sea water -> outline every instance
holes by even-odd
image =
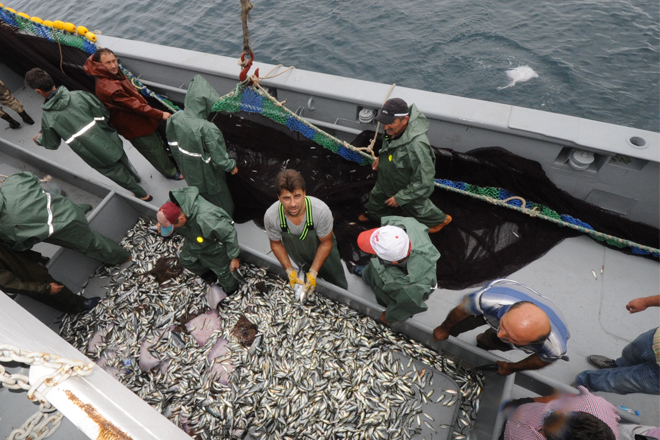
[[[582,1],[466,0],[252,0],[251,44],[258,61],[338,75],[531,108],[656,131],[660,131],[659,79],[660,75],[660,9],[656,0],[586,0]],[[4,5],[44,19],[69,21],[109,35],[234,57],[240,56],[243,42],[239,0],[79,1],[5,0]],[[514,83],[507,72],[526,67],[536,73]]]

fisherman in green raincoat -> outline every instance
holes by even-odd
[[[237,174],[238,170],[235,160],[229,158],[222,133],[214,123],[207,121],[213,106],[219,99],[219,95],[203,77],[197,75],[191,80],[185,99],[185,110],[176,113],[168,119],[166,133],[172,154],[188,184],[198,188],[201,195],[210,202],[220,207],[233,217],[234,209],[234,204],[227,186],[225,173]]]
[[[225,211],[201,197],[196,187],[185,187],[170,192],[170,201],[161,206],[157,214],[158,222],[157,227],[163,236],[169,236],[175,228],[185,239],[179,259],[182,266],[199,276],[205,276],[210,269],[217,277],[219,284],[228,295],[234,293],[239,287],[238,281],[230,273],[239,268],[240,264],[238,259],[240,252],[237,233],[232,219]]]
[[[123,149],[123,144],[116,131],[109,123],[109,112],[96,96],[84,91],[70,91],[64,86],[56,88],[50,75],[42,69],[36,68],[26,72],[25,84],[47,100],[42,106],[43,112],[41,125],[42,133],[33,139],[36,144],[51,150],[57,150],[63,139],[73,151],[90,166],[120,186],[130,191],[141,200],[149,201],[153,199],[133,178],[134,169]]]
[[[358,246],[365,252],[377,255],[365,266],[356,266],[354,273],[362,277],[366,284],[372,287],[380,304],[387,307],[380,319],[386,323],[405,320],[418,313],[426,311],[428,308],[425,302],[437,286],[436,263],[441,255],[433,245],[428,235],[428,228],[412,218],[392,216],[382,218],[382,227],[362,232],[358,238]]]
[[[264,226],[270,242],[271,250],[286,271],[292,288],[301,281],[292,264],[292,260],[299,265],[309,266],[304,289],[310,294],[315,288],[317,274],[329,282],[345,289],[348,285],[337,247],[337,243],[332,231],[334,223],[332,214],[327,205],[317,198],[306,195],[305,182],[302,176],[297,171],[289,169],[278,173],[275,179],[275,187],[279,198],[266,212],[264,218]]]
[[[40,242],[44,242],[60,246],[80,252],[91,258],[113,265],[123,263],[132,257],[129,252],[110,239],[92,230],[87,221],[83,208],[62,196],[45,192],[41,187],[38,177],[28,172],[21,172],[8,177],[0,189],[0,239],[11,249],[18,252],[27,251]]]
[[[370,219],[377,220],[395,213],[395,208],[400,207],[406,215],[414,218],[430,228],[429,233],[437,232],[453,220],[432,203],[429,199],[434,190],[435,156],[426,134],[429,127],[428,119],[418,110],[414,104],[409,107],[405,101],[399,98],[392,98],[387,101],[375,118],[384,124],[385,133],[379,156],[371,167],[378,172],[377,181],[370,195],[366,214],[360,215],[359,221],[365,222]]]

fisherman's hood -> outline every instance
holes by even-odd
[[[54,96],[42,105],[42,109],[47,110],[51,110],[60,111],[65,109],[68,105],[70,101],[70,93],[65,86],[60,86],[57,90]]]
[[[94,60],[93,57],[95,55],[91,55],[86,61],[84,65],[84,71],[88,74],[92,76],[110,79],[117,80],[122,79],[117,75],[113,74],[106,69],[101,63]]]
[[[199,75],[196,75],[190,83],[184,102],[185,107],[184,112],[189,116],[207,119],[211,112],[213,105],[220,99],[219,95],[208,82],[208,81]]]
[[[410,107],[410,115],[408,125],[400,138],[396,139],[397,144],[406,144],[416,137],[422,135],[426,134],[429,128],[429,121],[417,108],[414,103]]]
[[[185,187],[183,188],[177,189],[170,191],[170,200],[180,207],[187,218],[193,217],[197,214],[198,208],[197,199],[199,196],[199,190],[195,187]]]

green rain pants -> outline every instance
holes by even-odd
[[[120,264],[128,260],[131,255],[128,251],[110,239],[92,230],[88,224],[79,222],[71,222],[62,229],[53,233],[45,242],[49,243],[80,252],[89,257],[103,262],[112,265]]]
[[[137,184],[128,170],[128,167],[131,166],[128,157],[125,152],[124,152],[121,158],[116,162],[109,166],[96,168],[97,171],[127,190],[132,192],[137,198],[145,198],[148,194],[142,187]]]
[[[221,208],[227,212],[229,216],[233,218],[234,208],[234,204],[230,193],[225,180],[224,172],[219,171],[219,178],[225,182],[224,186],[224,190],[220,192],[211,194],[204,192],[199,193],[208,201]]]
[[[439,224],[446,220],[446,214],[433,204],[430,199],[426,198],[425,199],[414,201],[400,207],[406,216],[412,217],[429,228]],[[381,218],[386,216],[397,215],[396,208],[389,207],[385,203],[389,196],[376,186],[370,194],[367,209],[367,216],[371,219],[380,222]]]
[[[282,232],[282,242],[290,258],[299,266],[303,264],[310,266],[315,258],[320,242],[315,230],[309,230],[305,239],[301,240],[296,236],[287,232]],[[343,267],[340,259],[335,236],[333,235],[331,252],[319,271],[319,276],[329,282],[346,290],[348,285]]]
[[[429,297],[432,292],[430,288],[424,295],[413,289],[412,293],[403,288],[390,292],[384,289],[385,283],[371,263],[368,263],[364,269],[362,275],[362,280],[372,288],[377,298],[377,302],[386,308],[386,320],[392,322],[403,321],[418,313],[426,311],[429,307],[424,303]],[[388,276],[386,271],[385,276]]]
[[[222,245],[217,244],[210,249],[206,248],[203,252],[199,252],[191,251],[189,247],[184,243],[179,259],[181,265],[192,272],[199,276],[203,275],[209,270],[213,271],[218,279],[218,283],[228,295],[239,289],[239,282],[234,278],[230,271],[230,267],[231,259]]]
[[[157,171],[167,178],[173,178],[177,173],[177,168],[169,157],[166,150],[167,147],[156,130],[151,134],[135,138],[129,142],[150,162],[150,163]]]

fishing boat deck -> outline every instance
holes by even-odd
[[[563,384],[571,384],[578,373],[591,367],[585,358],[591,354],[600,354],[615,358],[619,356],[623,347],[642,333],[660,324],[660,309],[650,309],[631,316],[624,307],[633,298],[658,294],[660,282],[660,264],[643,258],[631,256],[609,249],[585,236],[565,240],[550,251],[543,257],[508,277],[526,284],[550,298],[562,311],[567,320],[571,336],[568,346],[569,362],[559,361],[538,373]],[[56,151],[45,150],[31,141],[39,130],[39,122],[33,126],[22,124],[19,129],[1,129],[0,138],[114,189],[118,192],[127,192],[88,166],[64,144]],[[168,190],[184,186],[186,182],[176,182],[166,179],[154,170],[146,160],[125,140],[125,150],[142,177],[142,185],[154,198],[152,205],[157,206],[166,201]],[[437,289],[427,302],[429,310],[411,318],[431,330],[441,323],[451,308],[458,304],[463,294],[473,290],[455,291]],[[635,394],[624,396],[599,392],[617,407],[621,405],[641,411],[643,424],[660,426],[660,401],[657,396]],[[237,225],[240,243],[265,254],[270,253],[267,237],[253,222]],[[42,98],[15,81],[7,84],[36,122],[40,119]],[[376,302],[372,291],[358,278],[348,274],[349,291]],[[524,356],[521,352],[497,353],[504,358],[518,360]],[[473,345],[476,330],[458,337]],[[44,244],[39,250],[48,255],[52,255],[54,248]],[[517,398],[529,392],[517,386],[515,392]],[[84,203],[72,194],[72,199],[79,203]],[[0,121],[0,127],[6,127],[5,121]]]

